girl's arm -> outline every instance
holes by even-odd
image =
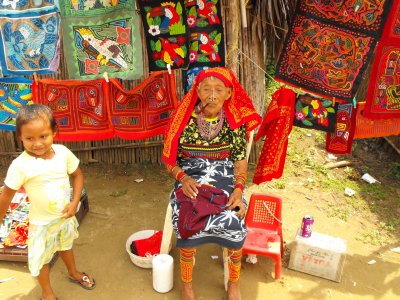
[[[16,192],[16,190],[11,189],[5,185],[1,188],[0,189],[0,222],[2,221],[12,200]]]
[[[70,175],[72,180],[73,194],[72,201],[64,210],[64,216],[65,218],[69,218],[75,215],[80,201],[82,190],[83,190],[84,178],[83,174],[80,168],[79,167],[71,174]]]

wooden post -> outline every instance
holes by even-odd
[[[229,1],[226,1],[227,5],[228,5],[227,9],[226,20],[226,39],[227,67],[232,70],[232,71],[236,76],[238,73],[238,66],[237,62],[238,62],[237,58],[238,52],[240,16],[240,11],[239,0],[233,0]]]

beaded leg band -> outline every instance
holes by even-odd
[[[240,277],[241,266],[242,250],[242,249],[237,250],[233,249],[228,249],[228,256],[229,278],[229,282],[235,282],[239,281]]]
[[[180,262],[181,278],[182,282],[187,283],[192,282],[192,278],[194,263],[194,257],[196,253],[196,248],[180,248]]]

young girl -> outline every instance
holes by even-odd
[[[70,280],[81,285],[84,289],[92,289],[96,286],[94,279],[88,275],[76,269],[74,255],[72,250],[73,240],[78,237],[77,222],[75,216],[83,187],[83,175],[79,166],[79,159],[68,149],[62,145],[53,144],[53,139],[56,135],[57,127],[56,122],[49,107],[35,104],[22,107],[17,114],[16,123],[16,129],[17,137],[22,141],[25,151],[16,158],[9,167],[0,198],[0,220],[2,220],[14,195],[19,188],[23,186],[30,199],[28,250],[28,264],[31,275],[37,277],[42,290],[42,299],[57,299],[50,284],[49,271],[49,263],[57,250],[67,268]],[[73,196],[70,202],[70,186],[69,175],[72,179]]]

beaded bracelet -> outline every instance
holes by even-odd
[[[245,188],[243,184],[239,183],[236,183],[234,187],[234,189],[239,189],[243,192]]]
[[[188,175],[183,171],[182,170],[180,171],[176,174],[176,180],[180,182],[181,182],[182,179]]]

